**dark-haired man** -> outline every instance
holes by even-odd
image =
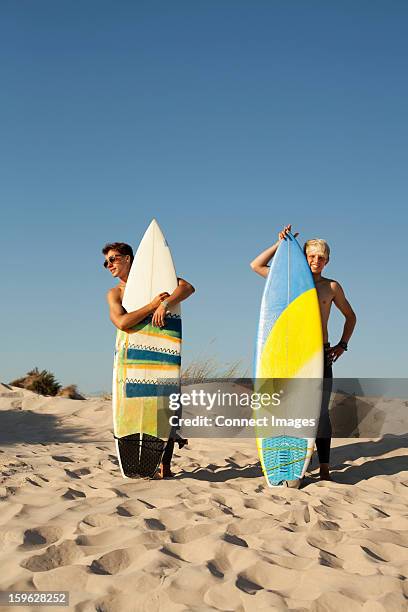
[[[102,251],[105,257],[104,265],[111,273],[113,277],[119,279],[119,283],[108,291],[107,296],[111,322],[119,329],[123,331],[129,330],[147,317],[152,316],[152,324],[158,327],[163,327],[165,323],[166,310],[189,297],[195,290],[193,286],[182,278],[178,278],[178,285],[171,295],[166,292],[160,293],[149,303],[133,312],[126,312],[122,305],[123,296],[133,259],[133,251],[130,245],[120,242],[113,242],[105,245]],[[174,440],[170,439],[167,444],[158,476],[162,478],[173,476],[170,466],[174,445]]]

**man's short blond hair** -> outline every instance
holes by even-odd
[[[330,248],[326,241],[319,239],[309,239],[305,244],[303,249],[305,256],[310,249],[316,252],[325,256],[327,261],[329,260],[330,252]]]

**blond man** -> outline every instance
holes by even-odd
[[[320,466],[320,480],[330,480],[330,451],[332,430],[328,411],[332,382],[332,364],[338,360],[348,348],[348,343],[352,335],[356,322],[356,316],[342,289],[341,285],[335,280],[322,276],[322,271],[329,261],[330,255],[329,245],[323,239],[311,239],[304,244],[304,252],[313,277],[317,292],[321,316],[325,358],[324,363],[324,377],[325,381],[323,394],[322,407],[316,441],[316,445]],[[265,278],[269,272],[269,263],[275,254],[282,240],[286,240],[286,236],[291,230],[291,225],[286,225],[278,235],[278,241],[255,258],[250,265],[254,271]],[[335,346],[330,345],[328,334],[328,324],[332,303],[338,308],[345,318],[342,336],[339,342]],[[298,232],[294,236],[298,236]]]

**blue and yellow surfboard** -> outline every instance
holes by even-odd
[[[317,294],[310,268],[299,244],[291,233],[282,241],[274,255],[263,293],[256,344],[255,365],[256,385],[277,392],[292,379],[305,379],[304,385],[308,406],[304,416],[315,416],[316,426],[308,429],[308,437],[296,437],[293,428],[279,430],[279,435],[267,437],[257,437],[257,447],[264,475],[269,486],[283,486],[290,481],[296,481],[304,475],[313,452],[321,405],[321,382],[323,375],[323,347],[322,328]],[[288,412],[302,415],[302,405],[293,406],[287,403]],[[310,386],[307,379],[314,379]],[[296,400],[299,405],[299,393]]]

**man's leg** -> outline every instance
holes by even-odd
[[[174,475],[171,471],[171,462],[173,454],[175,441],[180,449],[187,444],[188,444],[188,440],[181,437],[177,431],[181,428],[177,423],[172,429],[168,440],[165,449],[160,467],[159,476],[163,478],[170,477]],[[178,420],[181,416],[181,406],[180,404],[177,411],[177,415],[172,415],[178,417]]]
[[[162,458],[162,462],[160,468],[160,475],[164,478],[173,476],[173,473],[171,471],[171,462],[173,454],[174,448],[174,438],[169,438],[166,445],[164,453]]]
[[[316,438],[316,446],[318,454],[319,461],[320,467],[320,478],[323,480],[330,480],[329,464],[330,458],[330,452],[331,438]]]
[[[320,478],[323,480],[330,480],[329,466],[330,460],[330,452],[332,429],[329,414],[329,407],[332,388],[332,381],[333,375],[332,370],[332,366],[328,358],[328,352],[331,345],[325,345],[324,350],[325,354],[323,391],[321,412],[316,440],[316,445],[320,466]]]

